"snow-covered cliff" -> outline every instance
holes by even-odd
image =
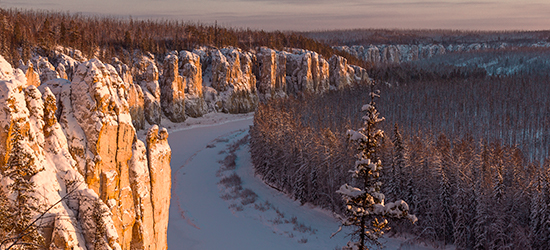
[[[413,61],[431,58],[435,56],[449,53],[464,52],[468,52],[505,49],[510,46],[507,43],[504,42],[500,43],[490,43],[450,44],[446,46],[440,44],[421,44],[417,45],[413,44],[387,45],[386,44],[365,46],[360,45],[348,46],[337,46],[336,49],[346,52],[360,59],[373,63],[396,63]],[[534,48],[539,47],[550,47],[550,43],[544,42],[532,44],[521,44],[515,46],[524,47],[530,47]]]
[[[32,169],[38,172],[30,177],[35,186],[31,195],[37,198],[37,203],[46,208],[53,206],[40,223],[47,240],[46,245],[51,249],[166,249],[166,233],[170,192],[170,148],[167,143],[165,129],[154,139],[147,140],[147,146],[137,138],[129,110],[128,98],[130,86],[120,78],[115,67],[95,59],[80,63],[71,74],[71,81],[61,78],[53,66],[47,60],[39,59],[32,65],[25,65],[26,73],[21,69],[15,69],[0,56],[0,106],[2,106],[0,118],[0,151],[4,157],[0,161],[1,187],[6,193],[10,192],[12,178],[6,176],[12,166],[8,163],[13,157],[28,158]],[[32,78],[28,81],[26,75],[32,75],[37,63],[39,80]],[[152,127],[150,134],[158,133],[158,127]],[[39,209],[33,216],[39,216]]]
[[[201,57],[194,53],[187,51],[179,51],[179,73],[183,78],[185,82],[185,111],[188,116],[193,117],[199,117],[207,113],[208,111],[204,97],[203,90],[203,81],[201,61]]]
[[[348,53],[360,59],[373,63],[398,63],[430,58],[434,56],[444,54],[456,49],[451,45],[448,49],[439,44],[429,44],[427,45],[371,45],[367,47],[357,45],[348,47],[346,46],[334,47],[337,49]]]
[[[326,92],[329,88],[329,63],[316,52],[294,49],[290,53],[286,53],[287,62],[286,66],[287,76],[287,91],[292,94],[296,94],[301,92],[306,93],[311,93],[320,94]]]
[[[257,55],[258,73],[258,81],[257,86],[260,100],[265,101],[274,98],[281,98],[287,96],[286,89],[286,63],[287,58],[285,53],[264,47],[261,47]]]

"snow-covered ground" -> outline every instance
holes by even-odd
[[[172,149],[172,194],[168,232],[168,249],[332,249],[342,247],[348,240],[344,231],[334,237],[329,238],[338,228],[338,222],[330,212],[303,205],[267,186],[254,175],[247,144],[238,142],[248,135],[248,128],[252,123],[253,114],[239,115],[210,114],[198,119],[189,119],[183,124],[162,124],[170,129],[169,143]],[[409,248],[403,239],[387,239],[386,249]],[[424,249],[415,245],[413,249]]]

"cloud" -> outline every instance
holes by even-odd
[[[40,2],[32,1],[16,0],[18,1],[0,1],[0,7],[4,8],[30,8],[34,9],[41,8],[46,8],[50,9],[53,8],[61,6],[59,5],[61,4],[51,1],[44,1]]]
[[[297,5],[320,5],[330,3],[334,3],[334,0],[234,0],[232,1],[239,2],[254,2],[263,3],[276,4]],[[340,0],[340,2],[346,1],[351,2],[358,2],[358,0]],[[226,0],[215,0],[218,1],[228,1]]]
[[[0,0],[0,7],[6,7],[55,9],[62,11],[80,12],[85,11],[98,15],[110,15],[143,19],[173,19],[211,24],[215,21],[225,26],[270,30],[298,30],[303,31],[314,30],[367,28],[401,28],[468,29],[547,29],[544,24],[550,23],[550,3],[545,0],[527,0],[520,2],[513,0],[404,0],[242,0],[122,0],[115,1],[103,0],[88,1],[83,5],[81,0],[42,0],[38,3],[30,0]]]
[[[378,7],[382,7],[400,9],[413,7],[417,8],[421,7],[428,8],[442,7],[446,7],[450,8],[458,6],[478,6],[498,5],[499,3],[495,1],[433,1],[393,1],[390,0],[386,1],[368,1],[370,2],[362,1],[350,1],[347,3],[359,6]]]

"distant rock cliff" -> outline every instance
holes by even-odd
[[[473,43],[471,44],[450,44],[446,46],[439,44],[417,44],[384,45],[386,44],[365,46],[358,45],[350,46],[337,46],[336,49],[346,52],[360,59],[373,63],[389,63],[387,64],[413,61],[431,58],[435,56],[449,53],[464,52],[479,51],[492,49],[495,50],[502,49],[507,47],[507,43],[496,43],[492,44],[480,43]],[[530,45],[531,47],[544,46],[550,46],[547,42],[546,44],[538,44]]]

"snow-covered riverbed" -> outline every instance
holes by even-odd
[[[253,122],[251,114],[238,116],[219,115],[189,121],[186,127],[171,127],[169,140],[172,150],[172,194],[168,232],[168,249],[332,249],[343,246],[348,240],[344,231],[330,239],[331,234],[338,229],[338,222],[330,212],[300,204],[264,184],[254,173],[246,143],[230,149],[229,145],[234,145],[248,134],[248,128]],[[231,175],[238,175],[242,189],[235,193],[227,185],[219,184],[220,180]],[[227,169],[221,163],[232,151],[236,157],[236,167]],[[386,244],[387,249],[398,249],[404,240],[389,239]]]

